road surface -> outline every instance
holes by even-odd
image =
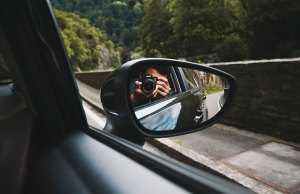
[[[208,119],[212,118],[215,115],[219,112],[220,108],[218,104],[219,100],[219,97],[225,92],[217,92],[219,93],[211,94],[206,96],[206,106],[208,109]]]
[[[91,106],[89,105],[84,101],[82,101],[83,107],[85,111],[86,117],[89,125],[100,130],[102,130],[104,128],[106,121],[106,116],[102,113],[101,113],[95,109]]]

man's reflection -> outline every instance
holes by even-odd
[[[171,88],[168,80],[168,76],[170,73],[170,67],[166,66],[149,66],[151,67],[146,67],[142,69],[140,69],[139,77],[137,80],[133,80],[133,82],[131,85],[131,93],[130,97],[132,102],[134,106],[137,106],[145,104],[156,100],[161,99],[169,95],[170,93]]]

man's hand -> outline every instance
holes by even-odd
[[[169,85],[168,79],[164,77],[158,77],[158,81],[156,83],[156,88],[158,95],[159,93],[161,97],[166,97],[169,93],[169,92],[171,89]]]
[[[169,85],[168,79],[164,77],[158,77],[158,81],[156,82],[156,86],[155,90],[151,93],[149,94],[145,94],[142,90],[141,88],[142,82],[138,81],[135,81],[135,89],[134,93],[131,94],[131,98],[132,102],[137,103],[139,99],[149,99],[157,97],[157,96],[162,97],[166,97],[171,89]]]

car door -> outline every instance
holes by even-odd
[[[26,110],[23,122],[31,122],[27,135],[22,135],[27,126],[23,125],[17,126],[18,132],[8,135],[0,130],[2,141],[12,142],[1,147],[1,163],[6,160],[5,166],[1,166],[0,178],[1,182],[0,193],[192,193],[245,193],[250,192],[241,187],[205,172],[177,163],[160,158],[151,154],[134,144],[110,134],[93,129],[88,126],[68,59],[57,28],[49,2],[42,0],[16,0],[12,1],[0,1],[0,29],[1,51],[11,72],[15,87],[11,89],[11,96],[19,96],[19,101],[25,104]],[[3,171],[4,168],[11,169],[16,167],[20,170],[16,171]],[[15,120],[7,120],[12,125]],[[19,146],[16,152],[15,145]],[[2,153],[12,153],[7,155]]]

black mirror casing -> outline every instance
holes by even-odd
[[[142,145],[146,138],[160,138],[181,135],[205,129],[218,121],[230,107],[233,101],[236,91],[236,81],[234,77],[223,71],[206,66],[184,61],[170,59],[152,58],[147,58],[145,59],[141,59],[129,61],[114,71],[103,85],[101,92],[101,101],[107,117],[107,122],[104,130],[138,144]],[[129,83],[131,74],[135,68],[142,66],[152,65],[150,64],[163,65],[171,65],[175,67],[189,68],[214,74],[226,79],[231,88],[226,91],[226,102],[220,111],[210,119],[194,127],[186,128],[183,130],[159,131],[153,131],[145,129],[138,120],[135,115],[132,105],[129,93],[130,89]]]
[[[145,138],[142,133],[138,130],[138,126],[135,122],[133,117],[130,114],[131,110],[130,110],[127,85],[129,78],[130,72],[132,68],[138,60],[134,60],[126,63],[121,66],[112,72],[101,88],[101,92],[100,96],[103,107],[106,114],[107,120],[106,124],[103,130],[130,141],[140,145],[143,145],[145,141]]]

